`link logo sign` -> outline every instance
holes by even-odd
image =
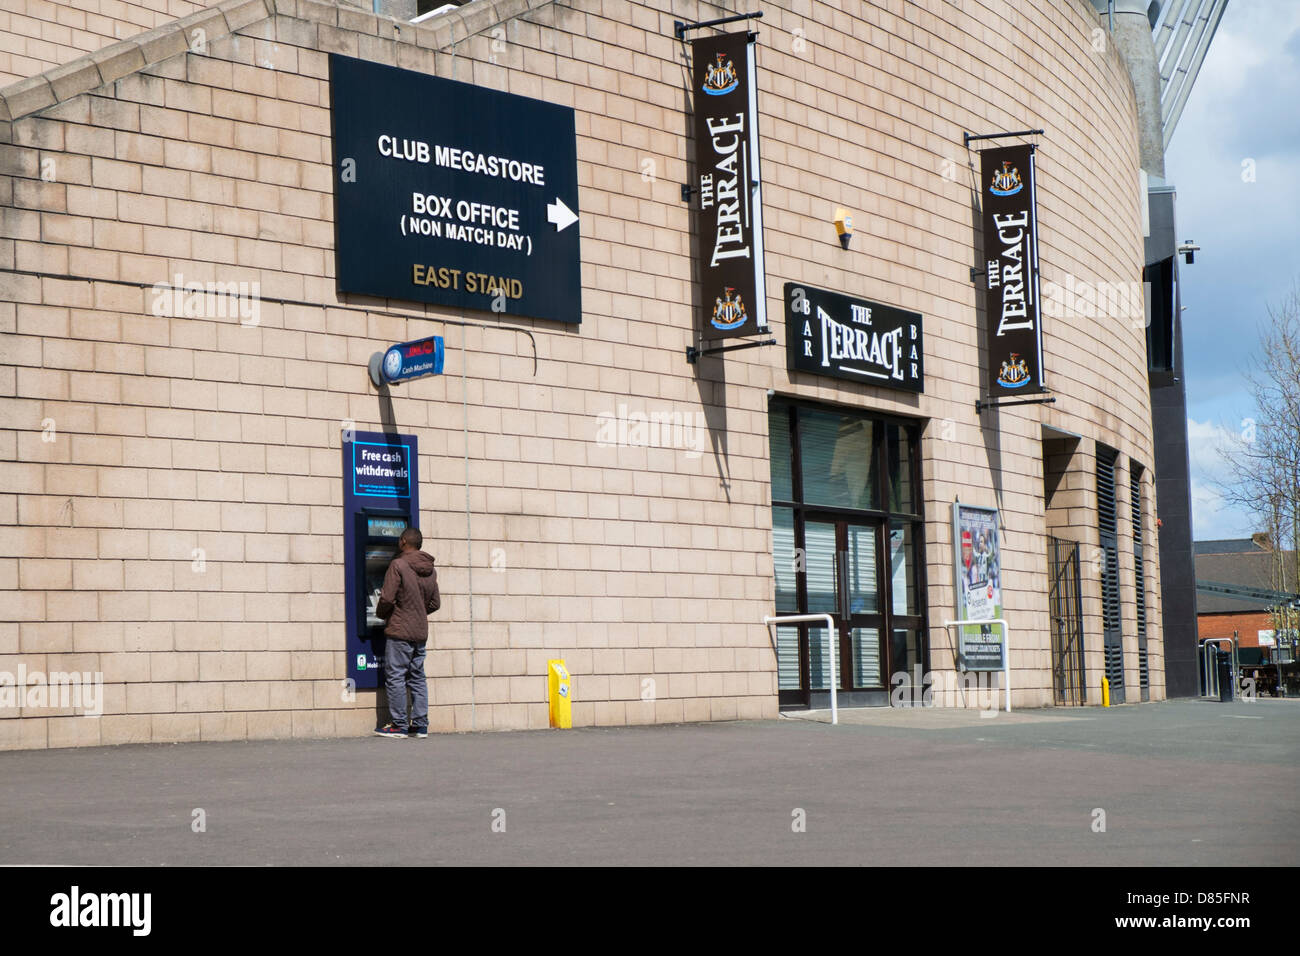
[[[333,54],[329,58],[336,225],[336,272],[339,291],[574,323],[582,320],[575,123],[573,108]]]

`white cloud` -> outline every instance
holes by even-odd
[[[1230,3],[1214,36],[1189,100],[1198,96],[1203,97],[1202,107],[1213,108],[1233,101],[1243,92],[1258,93],[1247,88],[1249,71],[1254,67],[1275,65],[1281,42],[1300,27],[1300,6],[1292,0],[1249,0],[1244,3]]]
[[[1232,470],[1223,457],[1222,450],[1231,448],[1238,433],[1223,426],[1208,422],[1200,422],[1188,417],[1188,435],[1191,482],[1193,533],[1195,540],[1211,540],[1249,537],[1255,529],[1253,520],[1246,512],[1225,503],[1215,484],[1231,482]]]
[[[1196,541],[1249,538],[1255,529],[1254,524],[1249,517],[1225,505],[1218,491],[1193,477],[1191,490],[1193,519],[1193,536]]]
[[[1222,457],[1221,450],[1230,446],[1235,436],[1225,426],[1208,421],[1200,422],[1189,416],[1187,425],[1188,429],[1189,455],[1192,473],[1201,477],[1226,479],[1231,473]]]

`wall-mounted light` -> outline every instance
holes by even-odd
[[[1199,251],[1201,247],[1197,245],[1191,240],[1186,240],[1177,247],[1177,252],[1183,255],[1187,265],[1194,264],[1195,252]]]
[[[848,211],[843,208],[837,208],[835,212],[834,224],[843,249],[847,250],[851,239],[853,228],[852,216]]]

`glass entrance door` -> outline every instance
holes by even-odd
[[[882,604],[881,522],[861,522],[810,515],[803,521],[808,613],[830,613],[835,626],[829,642],[824,626],[808,625],[799,651],[806,662],[805,701],[812,691],[830,691],[830,654],[834,654],[837,689],[851,692],[884,689],[884,661]]]
[[[841,705],[889,704],[892,674],[926,667],[923,546],[924,523],[920,501],[919,425],[850,410],[827,409],[779,399],[770,407],[769,438],[771,447],[775,602],[777,614],[827,613],[833,618],[830,635],[824,625],[779,625],[775,630],[779,700],[782,707],[828,707],[831,665],[834,660]]]

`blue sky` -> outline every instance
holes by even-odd
[[[1236,434],[1254,413],[1244,375],[1269,304],[1276,307],[1300,279],[1300,3],[1295,0],[1231,0],[1165,156],[1167,178],[1177,189],[1176,217],[1180,239],[1193,239],[1202,249],[1192,266],[1181,265],[1186,376],[1193,487],[1193,529],[1196,540],[1243,537],[1258,529],[1246,514],[1224,507],[1209,479],[1225,472],[1216,450],[1224,433]],[[1245,181],[1243,162],[1253,161],[1254,182]]]

